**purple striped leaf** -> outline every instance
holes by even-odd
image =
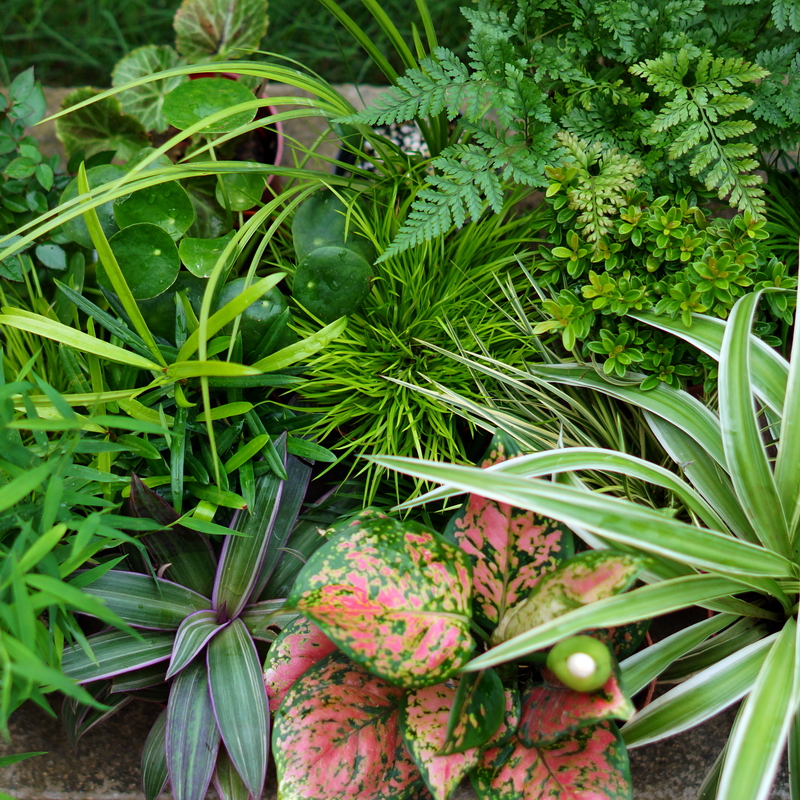
[[[260,796],[266,774],[269,737],[269,708],[259,660],[254,644],[242,620],[234,619],[229,625],[215,634],[207,646],[207,661],[209,684],[215,717],[228,754],[235,767],[251,794]]]
[[[515,738],[505,748],[493,748],[483,752],[478,766],[473,774],[473,784],[481,800],[632,800],[632,791],[627,753],[619,733],[611,723],[603,722],[598,725],[583,728],[556,744],[545,747],[527,747]]]
[[[279,634],[280,630],[284,628],[294,620],[299,618],[298,613],[285,609],[285,598],[280,598],[261,601],[257,603],[250,603],[244,608],[239,617],[245,624],[252,638],[261,641],[274,642]]]
[[[336,797],[351,797],[360,800],[405,800],[428,795],[419,771],[407,751],[398,728],[398,711],[403,690],[366,671],[342,653],[336,652],[311,667],[290,689],[276,714],[273,737],[273,748],[281,797],[309,800],[329,800]]]
[[[245,606],[257,582],[270,542],[272,530],[278,513],[284,482],[271,472],[259,479],[256,486],[256,504],[249,512],[240,512],[233,527],[242,535],[230,535],[225,538],[216,575],[212,599],[214,608],[218,610],[224,609],[229,618],[235,618]]]
[[[371,671],[389,681],[411,688],[440,683],[455,673],[469,658],[473,645],[470,633],[470,565],[467,555],[438,535],[412,523],[398,523],[389,518],[367,521],[343,531],[313,554],[298,576],[287,603],[315,621],[344,652]]]
[[[473,567],[473,613],[477,622],[489,630],[494,629],[509,608],[526,599],[543,574],[554,570],[562,560],[572,555],[574,551],[572,534],[568,529],[551,519],[532,512],[472,494],[449,522],[445,535],[452,538],[470,557]],[[513,439],[501,432],[496,434],[480,466],[486,468],[519,454],[519,449]]]
[[[506,707],[506,698],[502,682],[494,669],[488,669],[477,672],[462,673],[459,679],[449,718],[444,741],[439,751],[442,755],[465,751],[477,747],[481,747],[497,733],[504,719]]]
[[[76,748],[81,737],[90,730],[111,717],[133,700],[131,695],[112,695],[112,686],[110,682],[103,681],[88,685],[88,691],[98,702],[104,704],[106,708],[97,708],[84,704],[73,698],[65,698],[61,711],[61,719],[68,739],[71,745]]]
[[[193,613],[184,619],[175,636],[173,652],[166,677],[171,678],[192,661],[213,636],[228,623],[219,624],[217,612],[210,610],[203,610]]]
[[[81,683],[107,678],[165,661],[171,657],[174,640],[174,633],[157,631],[141,631],[141,638],[136,638],[120,631],[110,631],[89,636],[87,640],[94,654],[94,661],[86,651],[76,645],[65,649],[62,661],[62,671],[69,677]]]
[[[544,670],[547,683],[535,685],[527,691],[523,700],[518,736],[521,742],[528,747],[549,745],[569,736],[577,729],[609,719],[628,719],[636,712],[633,704],[621,687],[617,669],[602,688],[592,693],[575,691],[561,684],[548,670]]]
[[[159,630],[176,630],[187,616],[199,610],[211,608],[210,600],[185,587],[169,581],[141,573],[111,570],[84,588],[84,592],[103,600],[106,606],[130,624],[140,628]]]
[[[166,728],[166,753],[170,784],[174,800],[204,800],[212,777],[220,741],[220,734],[215,718],[209,691],[206,665],[199,658],[180,672],[174,681],[170,692]]]
[[[168,779],[168,773],[166,757],[166,731],[167,709],[163,710],[152,726],[145,741],[141,763],[142,782],[146,800],[155,800],[165,789]]]
[[[128,692],[151,688],[165,682],[167,666],[165,662],[160,663],[137,670],[124,673],[115,677],[112,684],[112,693]]]
[[[336,646],[323,632],[319,627],[306,618],[300,617],[288,625],[279,635],[271,646],[265,659],[263,675],[269,699],[270,710],[274,713],[280,705],[291,686],[313,665],[329,654],[337,650]]]
[[[475,747],[444,755],[439,753],[445,744],[449,718],[457,690],[451,681],[433,686],[408,691],[400,707],[400,728],[403,739],[427,786],[435,800],[446,800],[462,779],[479,761],[479,748]]]
[[[218,754],[217,763],[213,778],[214,787],[222,800],[254,800],[235,768],[223,745]]]
[[[587,551],[574,556],[562,563],[556,571],[543,576],[528,598],[508,611],[493,634],[492,643],[498,644],[565,613],[570,610],[622,592],[629,587],[644,567],[646,559],[612,551]]]

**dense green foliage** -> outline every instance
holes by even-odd
[[[457,139],[434,156],[431,175],[387,256],[480,215],[486,207],[499,210],[507,181],[534,187],[545,185],[544,168],[559,161],[566,151],[555,135],[558,129],[641,160],[656,196],[691,188],[729,200],[731,205],[757,216],[763,209],[763,192],[755,155],[770,148],[791,149],[800,131],[800,89],[796,15],[780,3],[665,2],[654,0],[633,4],[515,0],[495,4],[485,1],[463,11],[472,26],[467,60],[440,46],[399,79],[396,87],[349,121],[372,124],[443,115],[458,120]]]

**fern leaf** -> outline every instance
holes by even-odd
[[[777,28],[782,31],[789,27],[795,31],[800,32],[800,0],[774,0],[772,11],[773,19]]]

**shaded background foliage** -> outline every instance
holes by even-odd
[[[122,4],[109,0],[78,0],[68,3],[59,3],[52,0],[8,0],[0,21],[0,84],[8,85],[11,76],[33,65],[38,79],[46,85],[76,86],[81,85],[108,86],[113,65],[132,49],[147,44],[170,44],[174,38],[172,20],[178,4],[177,0],[137,0]],[[270,24],[262,45],[262,50],[298,60],[331,82],[385,83],[385,78],[356,43],[317,1],[270,0],[268,12]],[[442,43],[460,54],[465,48],[468,24],[460,12],[461,0],[430,0],[431,16],[437,20]],[[378,25],[359,0],[341,0],[340,5],[363,29],[399,72],[403,65]],[[382,5],[391,18],[396,21],[404,38],[410,41],[412,16],[403,0],[387,0]]]

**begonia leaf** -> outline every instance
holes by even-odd
[[[352,797],[361,800],[407,800],[420,796],[424,785],[421,775],[406,749],[398,728],[398,712],[403,690],[368,672],[340,652],[333,653],[308,669],[289,690],[276,715],[273,732],[273,747],[281,797],[309,800],[328,800],[334,797]]]
[[[411,523],[398,523],[391,519],[375,519],[344,530],[314,553],[299,574],[286,604],[314,620],[343,651],[377,675],[408,688],[439,683],[451,676],[467,661],[474,645],[470,633],[470,564],[466,555],[437,534]]]
[[[269,698],[270,709],[273,713],[277,710],[291,686],[314,664],[338,649],[316,624],[301,616],[286,626],[270,647],[264,663],[264,680]]]
[[[578,730],[570,737],[547,747],[526,747],[515,737],[504,748],[493,748],[483,752],[480,762],[473,775],[473,786],[481,800],[632,800],[632,791],[627,753],[618,732],[612,723],[605,722]]]
[[[448,723],[456,691],[452,681],[408,691],[400,707],[400,730],[406,745],[435,800],[446,800],[464,777],[479,761],[479,747],[475,747],[448,754],[441,754],[441,748],[445,745]]]
[[[589,551],[574,556],[561,564],[557,570],[546,575],[539,581],[528,598],[507,612],[492,637],[493,644],[498,644],[578,607],[619,593],[628,588],[644,566],[645,558],[612,551]]]
[[[267,0],[183,0],[175,16],[176,48],[184,56],[194,62],[210,58],[223,60],[240,57],[257,48],[267,29]]]

